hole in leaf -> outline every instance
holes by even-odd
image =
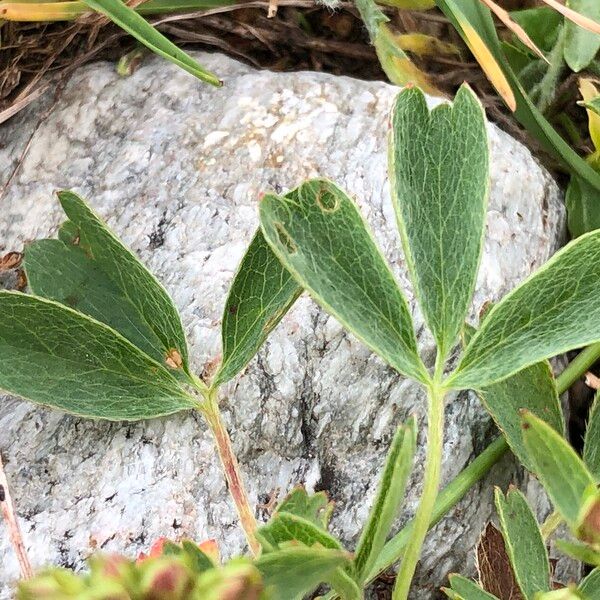
[[[332,213],[338,210],[340,204],[339,199],[326,185],[322,185],[319,189],[315,198],[318,205],[322,211],[328,213]]]

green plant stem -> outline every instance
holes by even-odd
[[[531,97],[536,99],[537,108],[543,113],[547,110],[554,98],[555,92],[558,86],[558,80],[564,68],[564,64],[563,54],[566,38],[566,33],[567,29],[564,25],[560,30],[557,41],[550,53],[548,57],[548,68],[541,80],[531,91]]]
[[[486,475],[493,465],[497,463],[509,448],[504,438],[500,437],[493,442],[479,455],[447,486],[441,491],[435,503],[431,519],[430,528],[436,524],[457,504],[472,487]],[[372,568],[367,577],[368,582],[372,581],[382,572],[388,568],[401,557],[404,550],[411,538],[414,521],[410,520],[403,529],[387,542]]]
[[[541,529],[542,538],[546,541],[549,536],[554,532],[563,521],[562,517],[558,511],[554,511],[548,516],[542,525],[540,529]]]
[[[239,464],[232,447],[230,438],[223,422],[216,398],[216,390],[212,390],[208,395],[206,406],[202,411],[214,436],[217,449],[228,485],[228,490],[234,503],[249,547],[253,555],[259,554],[260,546],[255,536],[257,524],[243,481]]]
[[[471,488],[487,474],[492,467],[503,457],[509,448],[505,438],[501,436],[494,441],[452,480],[440,493],[435,503],[429,527],[436,525],[451,509],[455,507]],[[411,520],[390,540],[386,544],[367,576],[367,583],[373,581],[377,576],[390,567],[401,558],[406,547],[411,538],[414,521]],[[600,342],[585,348],[574,360],[570,362],[562,373],[558,376],[556,381],[558,393],[562,394],[600,359]],[[339,596],[334,592],[330,592],[322,600],[333,600]]]
[[[567,366],[557,379],[557,385],[558,393],[562,394],[568,389],[580,378],[600,359],[600,342],[587,347],[576,356]]]
[[[440,384],[437,376],[434,380],[428,390],[428,411],[427,452],[424,476],[423,489],[419,505],[413,522],[410,539],[402,560],[393,593],[392,600],[403,600],[407,598],[422,546],[431,522],[436,499],[438,495],[441,472],[443,449],[444,417],[444,399],[446,391]]]

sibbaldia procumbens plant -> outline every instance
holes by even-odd
[[[34,242],[25,251],[25,268],[32,294],[0,292],[0,388],[33,401],[85,417],[118,420],[150,419],[184,410],[200,410],[211,429],[250,549],[262,557],[288,549],[288,543],[335,552],[326,555],[335,567],[320,579],[332,587],[329,597],[361,598],[365,585],[383,568],[401,558],[393,598],[406,599],[427,529],[444,511],[435,505],[440,483],[445,401],[448,392],[475,389],[521,461],[531,469],[537,468],[522,435],[520,409],[528,409],[560,437],[564,428],[558,397],[570,375],[554,380],[547,358],[600,340],[600,231],[590,232],[569,245],[486,313],[476,331],[464,324],[471,305],[482,250],[489,185],[489,149],[483,109],[468,86],[461,87],[453,104],[443,104],[430,111],[421,91],[407,88],[398,95],[391,115],[389,158],[391,193],[409,274],[422,312],[438,347],[434,365],[425,364],[419,354],[411,314],[402,292],[352,199],[332,182],[322,179],[309,180],[283,196],[267,194],[260,201],[260,226],[244,256],[229,293],[222,319],[223,360],[211,381],[205,381],[190,371],[187,346],[179,315],[163,287],[76,194],[58,193],[67,217],[57,239]],[[399,373],[420,383],[428,394],[427,452],[420,503],[411,525],[385,546],[413,460],[414,424],[402,425],[391,447],[377,498],[352,559],[312,515],[289,505],[259,532],[218,406],[219,387],[241,372],[279,321],[304,291]],[[446,510],[457,498],[441,496]],[[296,598],[304,589],[284,597]],[[596,347],[586,360],[598,355]]]

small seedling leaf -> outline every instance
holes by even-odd
[[[219,371],[215,377],[213,386],[219,385],[231,379],[243,369],[257,352],[269,334],[279,322],[302,292],[301,288],[275,255],[259,230],[255,235],[242,260],[230,289],[223,314],[222,323],[223,360]]]
[[[329,499],[326,492],[322,491],[309,495],[303,486],[297,486],[282,501],[277,508],[277,512],[284,512],[301,517],[311,522],[315,525],[326,530],[333,510],[333,503]]]
[[[417,88],[406,89],[398,95],[392,113],[389,153],[391,191],[405,254],[420,305],[441,353],[445,357],[455,342],[472,299],[481,253],[489,187],[488,140],[482,106],[468,86],[462,85],[452,105],[444,103],[429,111],[424,94]]]
[[[529,412],[524,412],[522,417],[524,442],[534,467],[534,471],[540,480],[556,509],[575,532],[578,528],[584,506],[589,497],[589,490],[595,488],[594,480],[581,459],[570,445],[562,436],[546,423]]]
[[[289,545],[274,552],[264,554],[257,559],[256,566],[262,574],[266,590],[279,600],[299,600],[316,588],[320,584],[326,582],[334,571],[340,567],[346,566],[349,562],[349,555],[343,551],[321,548]]]
[[[0,389],[35,402],[85,417],[119,420],[135,420],[152,418],[196,407],[197,403],[179,387],[173,375],[108,326],[53,301],[13,292],[0,292]]]
[[[496,488],[495,493],[495,502],[507,553],[509,557],[516,580],[525,598],[533,600],[535,593],[548,591],[551,587],[550,576],[550,566],[546,546],[536,519],[523,495],[517,489],[510,489],[505,498],[500,489]]]
[[[342,549],[340,542],[326,531],[317,525],[306,519],[289,513],[281,512],[277,512],[268,523],[260,528],[256,534],[265,551],[275,551],[283,544],[287,542],[296,542],[304,545],[310,547],[317,545],[325,548],[336,549]]]
[[[428,381],[428,375],[418,355],[412,321],[406,301],[364,221],[352,200],[339,188],[327,180],[316,179],[309,181],[282,197],[266,194],[260,205],[261,225],[265,238],[275,253],[301,286],[321,305],[362,341],[398,371],[421,381]]]
[[[58,240],[41,240],[33,243],[26,249],[24,265],[31,290],[37,295],[54,300],[92,317],[110,326],[158,362],[175,371],[188,370],[187,346],[179,313],[165,289],[129,249],[125,247],[80,197],[71,192],[58,192],[59,200],[69,220],[61,228]]]
[[[553,256],[551,260],[493,307],[467,347],[457,369],[449,378],[448,385],[457,388],[469,388],[480,389],[501,380],[526,367],[545,359],[600,340],[600,303],[596,300],[600,294],[600,231],[593,231],[575,240]]]
[[[354,563],[357,576],[359,581],[364,581],[384,545],[404,496],[408,478],[412,469],[416,443],[416,422],[412,417],[406,424],[399,427],[390,446],[373,505],[357,546]]]
[[[520,411],[525,408],[547,423],[560,433],[564,433],[564,419],[553,373],[549,361],[541,361],[516,373],[508,378],[477,391],[478,396],[504,435],[514,454],[527,469],[535,470],[523,441]],[[466,324],[463,329],[464,344],[468,344],[476,330]]]

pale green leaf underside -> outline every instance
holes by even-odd
[[[597,393],[588,417],[588,421],[586,429],[584,441],[583,458],[584,462],[598,483],[600,483],[600,395]]]
[[[32,401],[81,416],[114,420],[136,420],[156,417],[195,407],[197,403],[183,391],[170,373],[109,327],[52,301],[13,292],[0,292],[0,389]]]
[[[584,235],[569,244],[555,255],[540,269],[493,307],[465,350],[457,369],[448,379],[447,386],[457,389],[471,388],[481,389],[537,362],[573,349],[585,346],[600,340],[600,231],[595,231]]]
[[[265,238],[281,261],[302,287],[308,291],[314,299],[362,341],[398,371],[424,382],[428,376],[418,354],[412,320],[405,300],[388,265],[376,245],[369,230],[353,202],[343,191],[327,180],[316,179],[309,181],[282,197],[267,194],[260,203],[261,225]]]
[[[561,435],[541,420],[527,412],[523,417],[523,433],[524,441],[534,467],[534,471],[539,478],[555,507],[571,527],[576,527],[586,490],[594,485],[594,480],[575,451]]]
[[[216,86],[221,85],[219,78],[212,73],[206,70],[198,63],[156,29],[142,17],[120,0],[83,0],[89,7],[109,17],[112,21],[154,52],[170,61],[201,80]]]
[[[550,567],[547,550],[537,522],[524,496],[516,489],[510,490],[505,497],[497,487],[495,493],[495,503],[507,551],[516,580],[526,599],[533,598],[535,593],[548,591],[550,587]]]
[[[575,72],[579,72],[590,64],[600,49],[600,35],[591,32],[580,27],[568,19],[565,19],[564,27],[566,28],[565,37],[564,58],[571,70]],[[600,23],[600,2],[597,0],[567,0],[567,6],[579,13]]]
[[[260,229],[255,235],[237,271],[226,302],[222,320],[222,333],[223,357],[222,364],[213,384],[213,387],[231,379],[243,369],[256,353],[269,334],[293,304],[303,290],[291,275],[282,265],[264,239]]]
[[[175,349],[181,357],[185,371],[188,367],[188,351],[179,313],[165,289],[129,249],[125,247],[98,216],[94,214],[82,199],[72,192],[59,192],[59,200],[69,220],[61,228],[59,241],[36,241],[26,252],[25,265],[30,286],[35,294],[61,302],[109,325],[162,364]]]
[[[523,440],[520,410],[525,409],[542,419],[560,433],[564,433],[564,420],[555,380],[550,364],[546,361],[541,361],[522,370],[496,383],[477,391],[478,396],[498,427],[504,435],[512,451],[523,465],[530,470],[534,468]],[[464,325],[465,344],[469,342],[476,330],[468,325]]]
[[[460,575],[451,575],[450,578],[451,590],[444,590],[448,596],[454,600],[498,600],[495,596],[485,591],[475,582]],[[454,592],[454,595],[450,592]]]
[[[399,427],[390,446],[373,505],[357,546],[354,563],[358,577],[362,580],[366,577],[384,545],[403,499],[408,478],[412,469],[416,443],[416,422],[412,417],[406,424]]]
[[[389,153],[391,192],[403,245],[414,286],[426,320],[433,333],[441,353],[444,357],[455,342],[472,299],[481,253],[489,187],[489,152],[484,113],[480,103],[468,86],[461,86],[452,105],[443,104],[429,111],[424,94],[417,88],[406,89],[398,95],[392,113]]]

